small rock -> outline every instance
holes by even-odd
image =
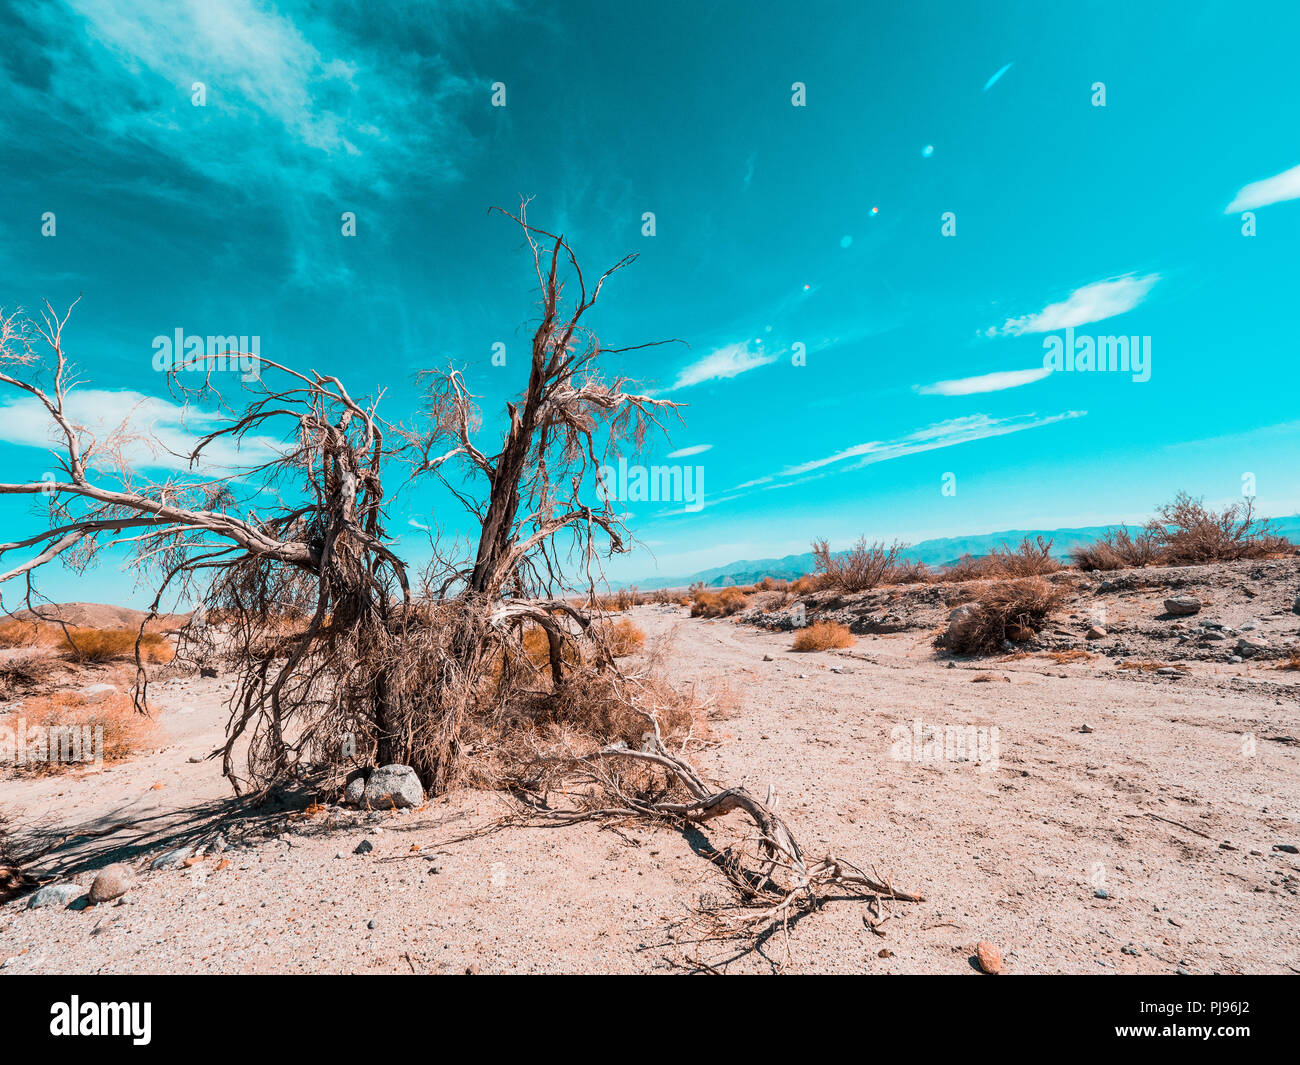
[[[367,926],[369,930],[374,930],[377,926],[378,923],[376,919],[370,919]]]
[[[948,624],[944,637],[944,641],[948,647],[964,646],[967,639],[978,625],[982,616],[981,610],[976,604],[968,603],[956,607],[949,613]]]
[[[1088,724],[1084,723],[1085,724],[1081,725],[1078,731],[1081,733],[1088,734],[1095,732]]]
[[[1261,639],[1253,637],[1240,637],[1237,642],[1236,647],[1238,654],[1247,657],[1269,650],[1269,644]]]
[[[79,885],[68,883],[46,885],[39,889],[28,898],[27,909],[34,909],[52,905],[59,905],[66,906],[75,899],[81,897],[85,892]]]
[[[1121,948],[1121,953],[1130,956],[1136,956],[1140,953],[1135,944],[1130,943]]]
[[[475,964],[471,964],[466,968],[465,975],[481,975],[482,971],[479,965]]]
[[[1087,639],[1098,639],[1106,637],[1108,634],[1106,629],[1098,625],[1091,625],[1087,631],[1086,636]]]
[[[363,839],[354,849],[353,854],[366,854],[372,852],[374,848],[369,839]]]
[[[762,661],[767,662],[775,661],[772,656],[764,653]]]
[[[131,868],[121,863],[113,863],[103,868],[98,874],[93,882],[88,895],[89,903],[96,904],[113,900],[123,895],[134,885],[135,875]]]
[[[1297,846],[1292,844],[1278,844],[1273,846],[1272,850],[1293,854],[1297,854],[1298,852]]]
[[[1229,663],[1234,664],[1240,664],[1243,660],[1242,656],[1234,654],[1228,658]]]
[[[162,853],[152,861],[150,868],[154,870],[163,870],[181,867],[191,855],[191,849],[188,845]]]
[[[1000,953],[996,947],[986,941],[980,941],[975,947],[976,959],[980,969],[985,973],[994,975],[1003,973],[1003,961]]]
[[[1097,888],[1094,893],[1094,897],[1099,899],[1106,900],[1110,898],[1108,889],[1104,888]]]
[[[204,666],[200,668],[200,676],[203,678],[216,678],[218,675],[217,670],[211,667]]]
[[[1199,612],[1202,606],[1202,602],[1198,597],[1190,595],[1177,595],[1164,600],[1164,606],[1167,613],[1174,616],[1191,616]]]

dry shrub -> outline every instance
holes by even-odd
[[[131,698],[119,691],[89,695],[73,692],[62,692],[54,695],[35,697],[25,701],[20,712],[27,727],[39,726],[48,730],[71,729],[102,729],[102,756],[105,764],[126,760],[149,745],[155,733],[155,722],[136,710]],[[23,769],[35,773],[52,773],[78,767],[84,763],[51,761],[28,764]],[[52,745],[59,741],[51,737]]]
[[[978,558],[966,552],[957,561],[935,575],[936,580],[947,582],[963,583],[968,581],[986,579],[993,575],[991,571],[991,566],[987,556]]]
[[[701,591],[696,594],[691,606],[691,617],[713,618],[730,616],[745,608],[746,602],[745,593],[740,589],[733,586],[714,592]]]
[[[855,641],[848,627],[840,623],[827,621],[818,621],[800,630],[794,639],[793,650],[799,652],[818,651],[852,646]]]
[[[1282,670],[1300,670],[1300,649],[1291,649],[1287,652],[1288,657],[1277,663],[1275,668]]]
[[[161,634],[147,631],[141,636],[136,629],[105,629],[79,628],[69,626],[62,636],[61,646],[75,661],[96,663],[134,657],[137,640],[139,636],[141,659],[153,663],[166,663],[174,657],[174,652],[169,642]]]
[[[38,653],[24,653],[0,660],[0,698],[11,699],[35,688],[48,678],[50,671],[48,659]]]
[[[1217,511],[1185,492],[1179,492],[1173,501],[1158,508],[1156,517],[1146,528],[1161,562],[1168,565],[1189,564],[1263,557],[1292,551],[1291,543],[1275,532],[1267,520],[1254,518],[1254,498],[1248,498]]]
[[[1072,562],[1080,569],[1087,571],[1109,571],[1147,566],[1158,562],[1155,540],[1149,531],[1141,531],[1135,536],[1124,526],[1110,530],[1090,545],[1078,545],[1071,549]]]
[[[898,568],[905,545],[899,542],[889,545],[879,542],[869,543],[864,537],[841,555],[833,554],[826,538],[815,540],[812,546],[817,572],[824,584],[849,593],[872,589],[887,581]]]
[[[50,627],[34,620],[10,618],[0,623],[0,648],[10,649],[15,648],[29,648],[43,646],[52,646],[57,640],[56,635],[50,631]]]
[[[604,621],[600,623],[600,637],[614,658],[635,654],[643,648],[646,638],[644,631],[628,618],[615,621]]]
[[[974,622],[958,635],[954,633],[947,637],[948,648],[959,653],[987,653],[999,649],[1014,631],[1018,636],[1025,632],[1032,634],[1040,632],[1050,616],[1060,605],[1064,598],[1064,592],[1041,577],[1034,576],[994,582],[980,589],[973,600],[978,609]]]
[[[1014,550],[1004,544],[989,555],[986,563],[993,575],[1003,577],[1026,577],[1053,573],[1063,568],[1062,564],[1052,557],[1051,552],[1054,540],[1039,535],[1032,542],[1027,535]]]
[[[820,589],[821,583],[820,579],[814,575],[804,575],[789,584],[789,590],[796,595],[808,595]]]
[[[1047,652],[1045,656],[1060,664],[1064,664],[1076,661],[1090,661],[1095,659],[1097,655],[1079,648],[1067,650]]]

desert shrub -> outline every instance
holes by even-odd
[[[740,589],[733,586],[721,589],[715,592],[701,591],[695,597],[691,605],[691,616],[710,618],[731,616],[746,606],[746,596]]]
[[[789,591],[796,595],[807,595],[819,590],[821,583],[820,579],[814,575],[803,575],[792,582],[789,586]]]
[[[864,537],[841,555],[833,554],[826,539],[815,540],[812,546],[817,572],[824,584],[846,592],[856,592],[868,590],[888,581],[898,568],[905,545],[898,542],[888,546],[881,542],[869,543]]]
[[[1135,536],[1124,526],[1109,531],[1089,545],[1076,545],[1070,552],[1072,561],[1079,569],[1087,571],[1107,571],[1151,565],[1158,561],[1155,540],[1150,531],[1141,531]]]
[[[1000,577],[1024,577],[1049,574],[1062,569],[1062,564],[1051,556],[1053,540],[1039,535],[1032,542],[1027,535],[1014,550],[1004,543],[987,557],[986,564],[991,574]]]
[[[1217,511],[1185,492],[1179,492],[1173,501],[1158,508],[1156,518],[1146,526],[1146,531],[1162,564],[1174,565],[1256,558],[1289,551],[1293,547],[1285,538],[1277,534],[1268,521],[1254,517],[1254,501],[1251,497]]]
[[[102,729],[102,755],[105,763],[118,762],[129,758],[149,745],[155,733],[155,725],[151,719],[137,711],[131,699],[123,693],[114,691],[91,696],[74,692],[66,692],[27,699],[23,705],[23,715],[29,728],[34,725],[53,731],[63,729]],[[55,761],[52,757],[48,762],[28,763],[24,768],[27,772],[42,773],[58,772],[76,767],[83,763]],[[52,736],[50,742],[55,745],[59,740]]]
[[[104,629],[69,627],[62,635],[61,646],[75,661],[96,663],[134,657],[138,633],[136,629]],[[140,639],[141,656],[145,661],[159,663],[170,661],[174,654],[172,647],[161,634],[146,631]]]
[[[34,653],[23,653],[0,660],[0,698],[10,699],[34,688],[47,678],[50,672],[48,660],[44,656]]]
[[[644,631],[628,618],[615,621],[606,620],[600,623],[600,636],[614,657],[622,657],[636,653],[643,648],[646,638]]]
[[[991,565],[988,556],[976,557],[966,552],[954,563],[950,565],[936,575],[935,579],[947,582],[954,582],[958,583],[974,580],[986,579],[992,576]]]
[[[1041,577],[1034,576],[992,582],[978,591],[973,600],[976,611],[974,620],[969,624],[949,633],[946,638],[949,649],[961,653],[986,653],[1000,649],[1004,641],[1010,638],[1026,638],[1041,631],[1050,616],[1060,605],[1064,598],[1064,592]]]
[[[56,648],[64,645],[61,625],[36,619],[11,617],[0,623],[0,649],[39,648]]]
[[[818,621],[798,631],[793,644],[793,650],[799,652],[818,651],[851,646],[855,641],[847,626],[836,622]]]

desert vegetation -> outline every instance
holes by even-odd
[[[1000,649],[1005,641],[1023,641],[1040,632],[1051,615],[1062,603],[1065,592],[1038,575],[991,582],[978,588],[972,601],[959,608],[964,615],[951,625],[943,638],[948,649],[958,653],[981,654]]]
[[[793,650],[803,652],[845,648],[853,645],[854,639],[848,627],[838,622],[818,621],[799,630],[796,635],[793,645]]]
[[[1081,570],[1111,570],[1152,565],[1185,565],[1268,557],[1291,552],[1295,546],[1275,532],[1268,521],[1255,517],[1253,497],[1217,510],[1184,492],[1179,492],[1174,500],[1157,508],[1157,515],[1134,536],[1125,526],[1111,531],[1094,544],[1075,547],[1070,554],[1075,564]]]
[[[64,336],[72,311],[0,320],[0,385],[44,410],[57,447],[55,477],[0,483],[0,495],[39,501],[49,520],[45,531],[0,546],[0,558],[17,554],[0,579],[24,586],[27,610],[42,618],[31,593],[33,573],[57,560],[84,569],[108,547],[126,548],[157,594],[129,646],[135,664],[134,709],[146,713],[153,666],[169,651],[148,630],[171,598],[202,604],[178,635],[177,663],[218,665],[233,682],[221,767],[235,789],[262,797],[293,782],[337,790],[351,765],[406,764],[434,795],[460,784],[501,786],[525,800],[520,817],[561,823],[594,819],[701,825],[738,810],[754,829],[716,857],[747,906],[700,917],[705,934],[760,933],[814,903],[823,889],[909,899],[840,857],[807,858],[782,818],[744,789],[709,786],[689,762],[701,708],[669,686],[655,655],[627,670],[615,661],[642,646],[640,630],[602,616],[641,601],[635,589],[605,593],[601,561],[630,547],[619,505],[593,491],[596,470],[666,429],[678,404],[636,392],[604,366],[622,349],[604,345],[585,324],[607,281],[636,257],[629,255],[589,283],[566,239],[531,225],[525,204],[508,217],[522,235],[538,288],[538,313],[523,389],[506,408],[501,437],[484,441],[482,414],[456,366],[421,371],[422,402],[411,418],[396,422],[380,413],[381,396],[355,396],[339,377],[263,358],[235,396],[219,393],[212,372],[168,377],[177,399],[208,408],[207,428],[187,456],[190,474],[157,480],[131,459],[139,439],[127,424],[100,436],[71,416],[67,397],[78,385]],[[464,547],[432,541],[432,560],[417,573],[394,549],[385,508],[396,490],[435,481],[464,506],[475,533]],[[64,632],[68,653],[95,662],[128,652],[121,633]],[[724,588],[704,616],[722,616],[742,607],[745,593]],[[121,702],[75,705],[77,715],[98,713],[119,729]],[[248,445],[248,464],[234,466],[220,458],[241,443]],[[52,701],[33,708],[54,723],[69,707]],[[568,805],[553,807],[545,796],[572,795]]]

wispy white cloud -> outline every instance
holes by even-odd
[[[767,354],[752,342],[739,342],[722,347],[680,371],[670,390],[687,388],[707,381],[729,379],[777,361],[779,354]]]
[[[871,441],[845,448],[830,455],[788,467],[776,476],[783,478],[799,476],[827,467],[857,460],[841,468],[853,469],[918,453],[950,447],[979,440],[1028,430],[1083,416],[1085,411],[1068,411],[1059,414],[1044,416],[1034,414],[997,418],[983,414],[971,415],[942,422],[889,441]]]
[[[104,390],[87,388],[70,391],[64,408],[70,420],[88,429],[101,444],[125,422],[127,438],[121,452],[132,469],[209,475],[269,461],[279,454],[278,441],[264,436],[245,438],[242,445],[226,437],[214,441],[204,449],[205,463],[191,471],[187,457],[202,436],[221,424],[213,414],[131,390]],[[60,450],[48,413],[36,398],[25,395],[0,404],[0,441],[19,446]],[[34,457],[31,465],[34,472],[17,474],[21,477],[36,480],[49,465]]]
[[[1041,380],[1050,375],[1050,369],[1040,367],[1025,370],[1001,371],[966,378],[940,381],[929,385],[917,386],[918,393],[926,395],[960,396],[1000,391],[1025,385]]]
[[[688,457],[703,453],[712,449],[713,445],[709,444],[690,446],[673,451],[667,457],[671,459]]]
[[[1288,170],[1268,178],[1248,184],[1240,189],[1233,200],[1225,209],[1225,213],[1233,213],[1300,198],[1300,164]]]
[[[1001,328],[993,327],[986,331],[989,336],[1048,332],[1103,320],[1130,311],[1140,304],[1160,278],[1158,273],[1141,277],[1131,275],[1092,283],[1075,290],[1067,299],[1047,306],[1037,313],[1007,320]]]

